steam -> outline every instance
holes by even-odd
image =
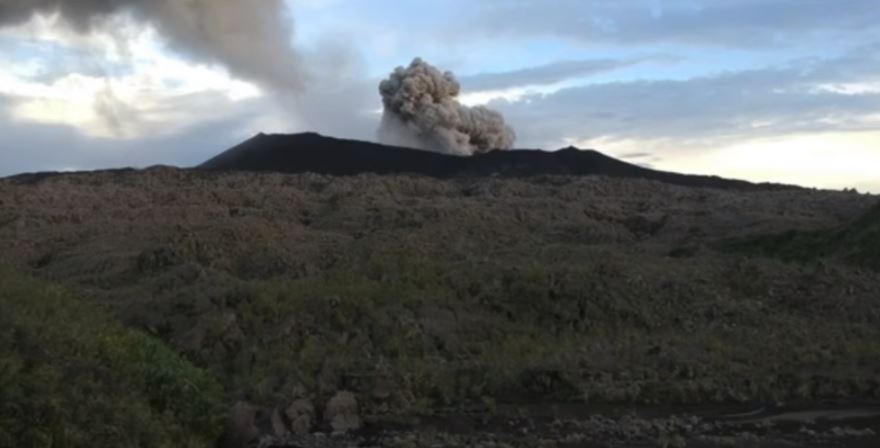
[[[418,58],[407,67],[398,67],[390,76],[380,84],[379,90],[383,100],[384,112],[378,135],[382,143],[416,147],[443,153],[462,155],[470,155],[498,149],[504,150],[512,148],[515,142],[515,133],[507,124],[500,113],[481,106],[470,108],[459,103],[458,98],[461,88],[459,83],[451,72],[443,72]]]
[[[289,89],[298,87],[303,80],[297,65],[298,58],[288,42],[292,31],[283,0],[261,0],[255,1],[233,0],[0,0],[0,27],[28,20],[36,13],[59,13],[62,18],[77,30],[85,32],[99,26],[103,18],[116,13],[127,12],[154,26],[175,50],[201,60],[223,64],[233,74],[274,88]]]

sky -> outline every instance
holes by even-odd
[[[880,11],[875,0],[457,0],[259,0],[240,24],[256,19],[270,24],[245,31],[228,17],[241,17],[243,12],[230,5],[231,14],[190,17],[128,0],[135,8],[95,12],[100,21],[46,7],[34,13],[15,4],[52,4],[54,0],[0,0],[0,176],[29,171],[89,169],[162,164],[190,167],[259,132],[317,131],[332,136],[375,140],[382,107],[377,84],[395,68],[419,57],[456,75],[463,86],[462,103],[498,109],[518,135],[516,147],[552,150],[571,145],[596,149],[629,162],[664,170],[880,193]],[[241,48],[265,37],[276,43]],[[217,4],[245,4],[238,0],[221,0]],[[247,65],[272,65],[262,72]]]

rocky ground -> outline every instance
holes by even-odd
[[[200,172],[158,167],[152,170],[88,173],[0,180],[0,264],[75,292],[78,298],[106,309],[127,326],[155,337],[193,364],[206,370],[222,385],[228,409],[225,445],[304,446],[833,446],[877,446],[876,404],[880,395],[880,272],[844,250],[777,258],[777,235],[813,235],[845,228],[877,206],[876,196],[792,188],[745,192],[673,186],[651,181],[589,177],[469,178],[442,180],[407,176],[331,176]],[[791,420],[793,410],[813,410],[819,414]],[[729,416],[761,409],[755,416]]]
[[[698,415],[693,413],[646,417],[633,410],[621,415],[610,415],[593,412],[580,418],[548,418],[554,411],[546,407],[533,416],[520,411],[518,416],[469,417],[457,416],[453,418],[427,420],[408,427],[347,433],[319,433],[304,435],[266,436],[258,444],[263,447],[557,447],[828,447],[874,447],[879,440],[876,433],[880,410],[872,409],[856,418],[845,416],[836,421],[820,422],[795,415],[780,414],[773,417],[753,418]]]

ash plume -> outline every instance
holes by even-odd
[[[415,147],[448,154],[469,155],[491,151],[511,149],[515,142],[515,132],[506,124],[502,114],[485,107],[466,107],[457,100],[462,88],[452,72],[443,72],[417,57],[408,67],[399,67],[385,80],[381,82],[379,89],[383,101],[384,111],[378,137],[383,143]]]
[[[287,89],[299,87],[302,77],[297,66],[297,56],[289,44],[291,29],[283,0],[246,1],[242,0],[0,0],[0,26],[27,21],[36,13],[56,13],[78,31],[85,32],[101,26],[102,19],[116,13],[130,13],[139,20],[153,25],[175,50],[204,61],[223,64],[233,74],[271,87]]]

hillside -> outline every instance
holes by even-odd
[[[331,138],[312,133],[290,135],[259,135],[201,164],[202,169],[224,171],[264,171],[288,173],[313,173],[329,175],[386,174],[414,174],[440,178],[501,176],[510,177],[553,175],[585,176],[590,175],[655,180],[674,185],[747,190],[793,188],[789,186],[765,184],[761,185],[711,176],[688,175],[652,170],[618,160],[592,150],[582,150],[572,147],[553,152],[534,150],[493,151],[468,157],[448,155],[414,149],[395,147],[360,141]]]
[[[776,425],[773,405],[783,403],[805,410],[845,405],[874,410],[880,397],[880,300],[880,272],[865,269],[844,253],[794,261],[728,250],[725,243],[793,232],[808,234],[846,229],[847,248],[860,248],[875,235],[876,196],[801,189],[740,189],[687,187],[652,180],[601,176],[429,176],[361,174],[346,176],[158,168],[142,171],[114,171],[0,179],[0,264],[77,293],[68,298],[101,309],[132,330],[161,342],[184,360],[207,372],[220,384],[233,435],[263,433],[278,446],[548,446],[647,446],[684,441],[699,446],[754,446],[754,439],[805,446],[844,440],[848,446],[876,446],[877,419],[823,423]],[[319,438],[294,432],[332,431],[343,391],[351,391],[358,402],[355,416],[340,421],[367,423],[366,431],[339,438]],[[726,420],[719,415],[765,408],[766,420]],[[148,406],[142,414],[160,422]]]
[[[0,388],[0,447],[23,447],[62,446],[72,448],[102,446],[141,446],[195,448],[213,443],[221,433],[225,411],[220,387],[211,376],[182,359],[158,340],[124,327],[92,304],[78,300],[68,291],[28,279],[0,267]]]
[[[810,231],[789,230],[779,234],[764,235],[743,237],[726,242],[722,247],[737,251],[778,258],[790,261],[805,262],[832,259],[843,261],[852,266],[860,266],[880,271],[880,204],[856,219],[834,228]]]

